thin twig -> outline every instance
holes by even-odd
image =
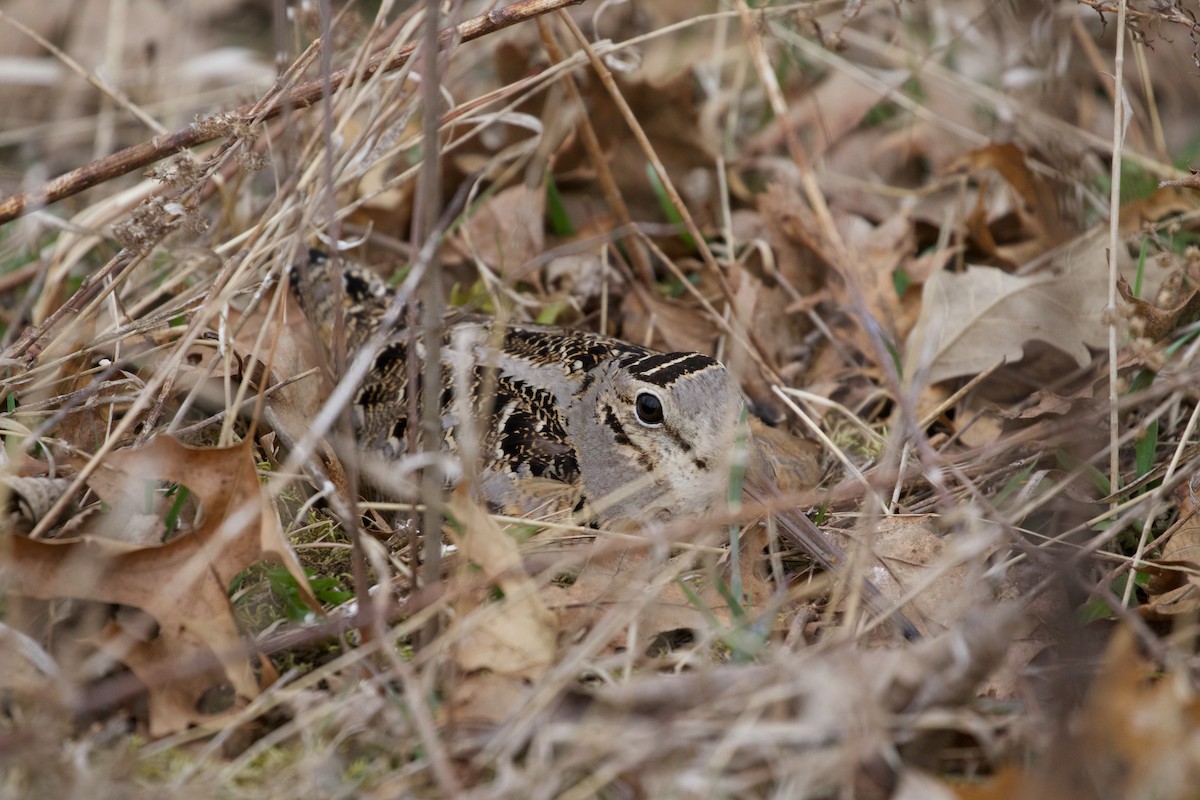
[[[322,77],[297,86],[276,98],[256,114],[257,102],[243,105],[230,111],[208,117],[181,129],[132,146],[53,179],[36,189],[11,196],[0,203],[0,225],[52,203],[180,152],[225,136],[241,124],[252,120],[259,123],[273,118],[290,109],[311,107],[322,98],[326,81]],[[438,37],[439,46],[473,40],[552,11],[579,4],[585,0],[519,0],[513,4],[473,18],[454,28],[441,31]],[[368,79],[377,73],[393,71],[406,64],[417,44],[410,43],[391,55],[387,51],[374,55],[361,70],[350,67],[333,72],[328,81],[333,93]]]
[[[581,140],[596,174],[597,181],[607,204],[619,223],[619,228],[632,231],[633,220],[607,158],[604,154],[599,138],[589,116],[585,113],[579,119],[579,132]],[[629,257],[633,264],[634,271],[647,286],[654,285],[653,271],[644,249],[640,247],[633,234],[625,236]],[[552,63],[559,64],[567,58],[549,25],[539,18],[538,24],[542,42]],[[579,108],[586,108],[586,102],[573,75],[568,72],[563,75],[563,82],[572,101]]]
[[[421,406],[418,424],[422,441],[426,447],[439,441],[441,430],[442,356],[443,300],[440,250],[437,246],[439,235],[437,221],[442,206],[440,113],[443,103],[440,86],[441,67],[435,42],[440,4],[437,0],[427,0],[422,41],[424,46],[420,63],[423,143],[422,152],[423,159],[417,182],[417,204],[414,214],[413,248],[428,253],[425,273],[419,289],[422,345],[424,353],[420,394]],[[423,585],[435,585],[441,581],[441,564],[444,478],[440,460],[434,460],[430,468],[421,472],[421,493],[427,505],[422,520],[423,547],[421,556]],[[433,616],[420,637],[421,644],[428,645],[438,634],[438,618]],[[451,775],[439,775],[439,780],[453,780]],[[416,443],[415,434],[409,441]],[[414,346],[409,353],[418,352]]]
[[[126,94],[117,87],[108,84],[93,71],[89,70],[51,42],[10,15],[0,11],[0,18],[48,51],[74,72],[98,90],[107,98],[128,112],[149,129],[160,135],[167,133],[166,128],[142,109],[131,101]]]
[[[724,274],[705,238],[686,205],[648,136],[622,93],[610,71],[574,20],[564,11],[559,14],[559,18],[569,31],[579,47],[585,52],[593,68],[656,174],[673,207],[678,213],[688,233],[694,241],[697,252],[718,283],[724,295],[732,301],[733,293]]]

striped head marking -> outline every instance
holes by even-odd
[[[600,364],[590,372],[568,415],[570,434],[577,447],[579,468],[585,494],[602,519],[641,518],[705,513],[724,497],[731,455],[744,404],[742,392],[724,366],[712,358],[696,353],[655,353],[638,348]]]

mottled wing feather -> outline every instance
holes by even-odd
[[[589,372],[604,360],[620,355],[636,352],[650,352],[617,340],[577,331],[566,331],[531,325],[510,326],[505,332],[504,347],[506,353],[535,365],[560,367],[568,374],[583,374]]]
[[[525,508],[541,502],[545,491],[524,491],[551,481],[569,486],[574,494],[580,481],[577,455],[566,429],[566,424],[554,396],[542,388],[477,364],[470,366],[471,411],[481,421],[480,470],[485,477],[485,493],[493,505]],[[407,437],[419,428],[408,423],[410,387],[420,398],[422,371],[417,369],[414,386],[408,386],[408,335],[403,328],[393,330],[374,360],[354,399],[356,433],[366,447],[395,459],[408,450]],[[357,266],[344,265],[340,289],[335,285],[329,260],[318,254],[307,264],[311,291],[304,305],[326,344],[332,336],[337,296],[344,298],[347,351],[351,357],[378,329],[378,323],[391,300],[392,292],[377,276]],[[506,330],[505,344],[518,357],[535,363],[560,365],[565,357],[590,370],[599,360],[629,349],[622,344],[582,334],[576,337],[539,329],[514,328]],[[459,408],[455,403],[455,365],[448,363],[442,371],[443,386],[439,410],[443,423],[443,442],[452,451],[459,450]],[[479,319],[458,314],[448,322],[444,344],[454,341],[455,325],[478,325]]]
[[[491,450],[489,457],[493,466],[501,468],[514,476],[542,478],[575,484],[579,479],[578,456],[567,432],[566,424],[553,396],[544,390],[522,381],[501,376],[497,378],[490,437]]]
[[[611,359],[630,376],[667,390],[681,380],[724,367],[710,357],[694,353],[661,353],[597,335],[529,325],[507,326],[500,347],[506,360],[494,361],[474,351],[468,362],[472,411],[481,422],[479,489],[493,507],[513,514],[545,516],[580,509],[586,504],[579,464],[588,451],[578,451],[569,434],[562,404],[586,396],[598,366]],[[296,274],[300,298],[328,349],[341,307],[347,356],[352,356],[377,332],[394,293],[380,278],[363,268],[347,264],[335,280],[329,260],[316,252]],[[356,394],[354,410],[359,437],[366,447],[394,458],[406,452],[407,438],[418,426],[408,424],[407,390],[420,391],[420,369],[412,387],[408,380],[409,336],[397,328],[377,353],[372,368]],[[844,564],[845,555],[801,514],[780,526],[825,566],[836,570]],[[651,474],[658,456],[633,442],[615,407],[605,403],[597,420],[611,443],[625,450],[631,465]],[[444,441],[438,445],[458,450],[454,380],[457,365],[446,364],[440,401]],[[493,323],[461,316],[447,319],[445,344],[449,345],[455,333],[488,334]],[[872,583],[864,583],[864,600],[879,612],[893,612]],[[678,452],[691,455],[693,446],[664,422],[662,430],[674,439]],[[900,613],[894,614],[906,636],[916,636],[915,628]],[[708,472],[710,465],[694,458],[696,471]],[[753,497],[764,490],[751,484],[746,491]],[[514,368],[506,374],[501,364],[510,363]],[[561,401],[552,391],[566,391]],[[561,369],[562,382],[552,378]]]
[[[479,468],[483,493],[495,507],[529,507],[524,487],[550,480],[570,487],[578,497],[582,484],[578,453],[567,429],[563,403],[586,393],[599,366],[611,360],[649,383],[667,388],[679,378],[698,370],[721,367],[715,360],[698,354],[664,354],[617,340],[585,332],[522,324],[506,326],[502,336],[492,337],[494,321],[458,314],[447,319],[443,351],[449,353],[461,325],[467,342],[496,341],[505,358],[497,363],[465,344],[470,355],[471,409],[480,423]],[[408,437],[420,428],[409,423],[408,390],[421,393],[421,370],[417,370],[414,385],[408,385],[409,334],[400,327],[391,331],[355,397],[354,410],[358,436],[366,447],[396,459],[408,451]],[[314,257],[307,266],[313,288],[309,311],[325,337],[334,326],[334,297],[344,298],[347,351],[351,355],[375,333],[394,293],[375,273],[348,263],[341,265],[339,287],[328,259]],[[436,446],[460,451],[459,427],[453,387],[454,373],[462,366],[448,363],[442,373],[441,414],[444,440]],[[608,409],[602,421],[613,429],[616,442],[632,446],[613,407]],[[655,454],[641,449],[629,456],[644,473],[652,470]],[[461,359],[464,349],[453,350]]]
[[[333,263],[326,254],[312,249],[305,261],[292,269],[292,284],[307,316],[315,325],[330,364],[337,364],[336,355],[333,351],[338,313],[340,307],[344,334],[346,355],[356,353],[376,331],[393,296],[393,292],[382,279],[370,271],[355,265],[344,265],[335,277]]]

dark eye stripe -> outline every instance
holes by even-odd
[[[669,420],[665,420],[654,426],[655,430],[670,437],[683,452],[688,453],[692,452],[693,446],[687,441],[674,424]],[[618,442],[635,446],[630,440],[612,407],[605,407],[605,421],[618,435]],[[637,399],[621,397],[621,401],[626,407],[633,406]]]
[[[636,453],[635,460],[646,472],[652,471],[655,465],[655,460],[648,451],[641,447],[631,440],[613,407],[605,405],[602,420],[612,430],[615,443],[619,446],[627,447]]]
[[[629,438],[618,416],[610,406],[605,406],[604,411],[603,420],[613,433],[614,439],[618,444],[636,447]]]
[[[675,427],[668,423],[664,423],[662,428],[677,444],[682,451],[687,452],[692,452],[692,445],[688,443]]]

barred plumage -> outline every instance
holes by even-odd
[[[478,470],[483,497],[494,507],[519,514],[546,510],[542,492],[531,488],[547,480],[563,485],[552,511],[591,510],[599,520],[704,512],[723,497],[733,443],[745,406],[740,389],[719,361],[697,353],[662,353],[592,333],[521,323],[504,325],[485,318],[460,314],[447,319],[442,341],[443,379],[440,408],[445,449],[458,454],[462,413],[472,413],[479,422]],[[402,327],[389,331],[354,399],[356,435],[368,449],[395,460],[408,451],[408,437],[420,427],[409,422],[408,391],[409,387],[408,348],[416,346],[418,360],[424,354]],[[369,342],[394,293],[379,277],[357,266],[347,266],[340,278],[347,357]],[[328,260],[316,253],[307,266],[311,291],[299,293],[327,344],[331,343],[338,295]],[[456,404],[456,371],[465,368],[470,399]]]
[[[598,523],[704,513],[725,499],[738,437],[746,437],[744,396],[724,365],[700,353],[662,353],[600,335],[540,325],[499,323],[483,317],[456,314],[446,319],[442,337],[441,440],[436,447],[456,454],[475,453],[479,492],[494,509],[522,515],[580,512]],[[400,328],[388,331],[354,399],[357,442],[389,463],[408,452],[408,437],[421,426],[409,422],[409,389],[421,397],[421,369],[414,370],[418,385],[409,387],[409,348],[422,360],[421,339]],[[374,274],[352,264],[334,276],[326,259],[318,253],[301,269],[300,298],[328,347],[340,303],[348,357],[365,347],[379,329],[394,292]],[[780,516],[780,532],[798,542],[826,568],[838,572],[847,564],[842,551],[797,510]],[[892,609],[873,584],[863,581],[864,598],[876,611],[890,613],[905,637],[919,636],[910,621]],[[773,492],[767,468],[745,486],[748,494],[763,500]],[[478,447],[459,441],[461,431],[472,426],[478,432]],[[750,462],[764,464],[747,437]]]

